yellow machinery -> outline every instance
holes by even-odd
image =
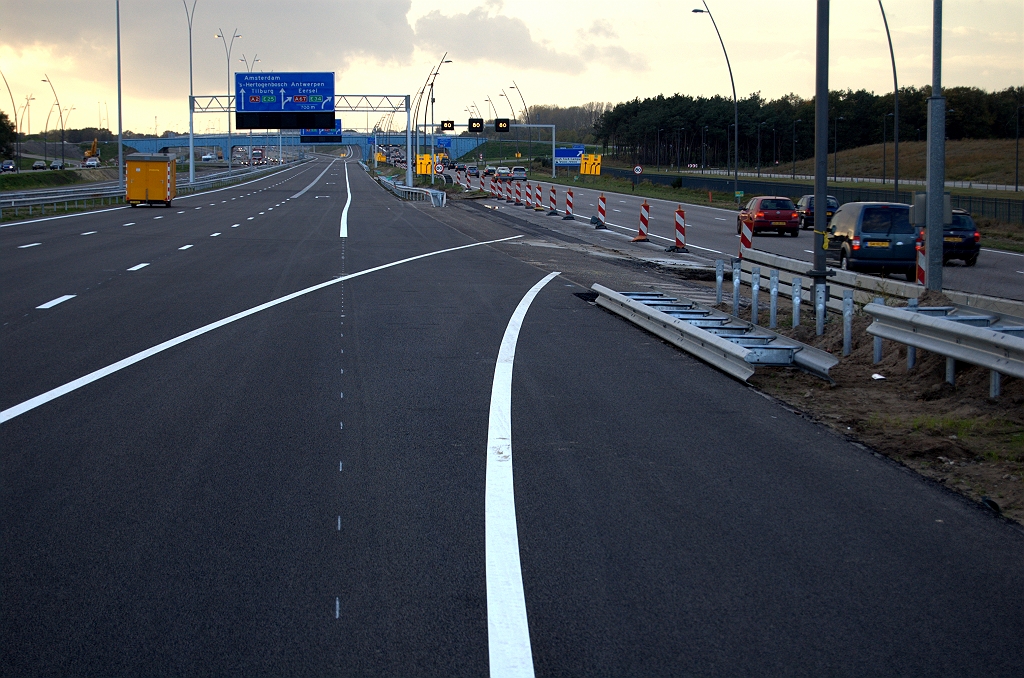
[[[95,137],[90,149],[86,150],[84,153],[84,159],[87,159],[93,157],[99,158],[98,143],[98,139]]]
[[[126,202],[133,207],[142,204],[162,204],[169,207],[176,194],[176,186],[175,155],[167,153],[134,153],[126,156]]]

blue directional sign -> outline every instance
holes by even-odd
[[[366,143],[371,145],[376,143],[376,138],[372,136],[368,137],[366,137]],[[339,119],[339,123],[340,125],[340,121]]]
[[[334,129],[301,129],[300,134],[304,136],[329,135],[339,135],[342,133],[341,126],[341,119],[335,119]]]
[[[581,165],[581,161],[584,150],[583,148],[555,148],[554,167],[568,167]]]
[[[451,138],[445,137],[440,137],[435,140],[435,145],[440,148],[451,148],[452,142]]]
[[[246,72],[235,74],[236,111],[240,113],[263,112],[313,112],[334,110],[335,76],[333,72],[296,73],[290,72],[266,73],[253,73]]]

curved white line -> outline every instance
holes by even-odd
[[[523,320],[532,302],[542,288],[560,273],[554,271],[534,285],[521,301],[510,319],[500,346],[493,379],[488,428],[485,504],[485,535],[489,660],[491,678],[523,677],[533,678],[534,670],[522,579],[514,497],[511,436],[511,387],[516,344]]]
[[[329,163],[327,167],[307,186],[297,193],[291,196],[291,199],[295,199],[303,195],[315,185],[330,168],[334,164],[335,160],[332,159],[331,163]]]
[[[340,237],[347,238],[348,234],[348,213],[352,198],[349,180],[348,162],[344,163],[347,198],[342,212],[340,230]]]
[[[479,242],[418,255],[375,267],[337,278],[297,291],[279,298],[259,305],[196,329],[140,352],[67,383],[0,412],[0,424],[64,395],[166,350],[238,320],[301,296],[344,281],[405,263],[449,252],[515,239],[523,236],[513,236],[508,238]]]

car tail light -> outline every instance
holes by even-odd
[[[798,217],[798,213],[796,212],[792,212],[791,215],[791,219],[797,219]]]
[[[763,219],[764,217],[764,212],[762,211],[760,211],[756,213],[755,216],[757,219]]]
[[[861,243],[860,238],[856,237],[854,237],[851,242],[851,246],[853,250],[858,250],[860,249]]]
[[[974,233],[974,242],[976,243],[980,243],[980,232],[976,230]]]

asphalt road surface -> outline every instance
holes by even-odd
[[[623,288],[642,274],[622,264],[552,247],[570,241],[508,215],[472,207],[402,202],[376,185],[353,161],[324,158],[242,186],[177,200],[172,208],[121,209],[0,227],[2,593],[0,671],[4,675],[384,675],[407,676],[949,675],[1018,676],[1024,671],[1024,531],[981,508],[827,431],[577,296],[597,281]]]
[[[975,267],[967,267],[958,259],[943,266],[943,288],[1024,301],[1024,254],[984,248]],[[702,205],[684,204],[687,230],[687,247],[711,259],[736,257],[740,240],[736,228],[736,211]],[[606,216],[609,228],[632,237],[638,232],[640,207],[645,199],[650,207],[649,237],[657,244],[670,245],[674,242],[674,212],[680,203],[649,198],[639,192],[634,195],[606,192],[607,208]],[[811,262],[813,258],[813,230],[804,230],[795,238],[773,234],[757,234],[752,244],[757,249],[792,258]],[[574,186],[574,213],[581,218],[596,215],[599,192],[579,186]],[[556,185],[558,208],[564,211],[565,185]],[[550,184],[542,181],[544,204],[548,205]],[[895,280],[906,281],[900,274]]]

